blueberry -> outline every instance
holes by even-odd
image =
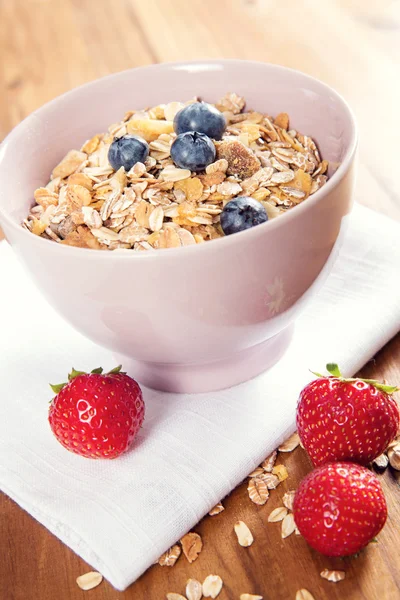
[[[114,139],[109,148],[108,157],[109,162],[114,170],[116,171],[123,167],[128,172],[132,167],[132,166],[138,162],[144,163],[149,153],[149,147],[146,141],[139,137],[131,135],[126,135],[122,137]]]
[[[208,136],[202,133],[190,131],[179,135],[172,144],[170,153],[173,161],[179,167],[193,171],[200,171],[205,170],[206,166],[214,162],[216,155],[216,150],[213,142]]]
[[[244,196],[241,197],[237,197],[226,204],[220,217],[221,226],[225,235],[229,235],[252,227],[263,223],[267,221],[268,217],[265,209],[260,202],[250,197]]]
[[[202,102],[196,102],[185,107],[176,114],[174,121],[174,128],[176,133],[179,134],[190,131],[194,131],[205,134],[213,139],[220,140],[226,127],[226,122],[223,114],[212,105]]]

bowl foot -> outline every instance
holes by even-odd
[[[194,364],[159,363],[144,362],[116,354],[117,359],[128,373],[144,385],[151,388],[168,392],[189,393],[197,393],[214,391],[234,386],[250,379],[270,368],[282,357],[289,345],[292,337],[294,327],[291,325],[280,333],[262,343],[237,353],[224,359],[210,363]]]

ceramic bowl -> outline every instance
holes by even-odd
[[[132,375],[148,386],[171,391],[198,392],[228,387],[253,377],[276,362],[289,344],[293,323],[330,271],[352,203],[356,130],[352,113],[343,99],[328,86],[304,74],[275,65],[236,60],[164,64],[128,70],[87,84],[57,98],[32,114],[13,130],[0,146],[0,221],[7,239],[14,248],[49,303],[72,325],[87,337],[113,351]],[[19,225],[31,206],[34,188],[46,183],[53,168],[69,149],[80,147],[84,141],[120,119],[128,109],[145,107],[198,96],[212,103],[228,91],[233,91],[246,97],[248,107],[274,115],[280,112],[289,112],[292,127],[315,138],[323,157],[330,161],[330,179],[322,189],[286,214],[249,230],[197,246],[138,253],[91,250],[65,246],[34,236]]]

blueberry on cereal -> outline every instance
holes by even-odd
[[[202,133],[216,140],[220,140],[225,130],[226,126],[225,118],[221,112],[212,105],[202,102],[197,102],[188,105],[179,111],[174,118],[174,128],[176,133],[180,134],[191,131]]]
[[[146,141],[139,137],[132,135],[126,135],[122,137],[114,139],[110,146],[108,154],[108,159],[110,164],[115,171],[119,170],[123,166],[125,171],[129,171],[138,161],[144,163],[149,153],[149,147]]]
[[[195,172],[202,171],[215,160],[216,154],[216,150],[213,141],[207,135],[193,131],[179,134],[172,144],[170,152],[172,159],[176,166],[184,169],[188,169]]]
[[[268,217],[265,209],[261,203],[250,197],[243,196],[241,197],[237,197],[226,204],[221,214],[220,221],[222,229],[225,235],[228,235],[242,231],[263,223],[267,221]]]

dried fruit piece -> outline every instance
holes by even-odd
[[[321,577],[327,580],[335,583],[340,581],[344,579],[345,577],[345,572],[340,570],[334,570],[324,569],[320,574]]]
[[[95,152],[99,145],[101,139],[101,135],[95,135],[90,139],[86,141],[81,150],[87,154],[91,154],[91,153]]]
[[[203,595],[205,597],[210,597],[214,599],[218,596],[221,590],[223,585],[223,581],[219,576],[215,575],[208,575],[205,579],[202,585]]]
[[[288,513],[287,508],[283,507],[278,507],[272,511],[268,517],[268,522],[277,522],[282,521],[286,517]]]
[[[98,586],[103,580],[103,576],[99,572],[91,571],[75,578],[79,588],[85,591],[92,589]]]
[[[202,584],[198,581],[195,579],[190,579],[187,581],[186,588],[186,594],[187,600],[201,600],[203,594],[202,593]]]
[[[211,516],[214,516],[219,514],[226,509],[224,507],[222,504],[223,503],[219,503],[214,507],[212,508],[208,514]],[[198,241],[197,243],[199,243]]]
[[[243,547],[247,547],[251,546],[254,540],[253,536],[250,530],[246,524],[242,521],[239,521],[234,525],[234,529],[238,539],[239,544]]]
[[[297,591],[295,600],[315,600],[313,596],[308,590],[303,588]]]
[[[203,545],[200,535],[194,532],[190,532],[181,538],[180,542],[181,542],[183,552],[189,563],[194,562],[197,558],[202,549]]]
[[[287,492],[286,492],[283,497],[283,502],[284,506],[290,510],[294,509],[293,508],[293,504],[295,495],[295,490],[291,490]]]
[[[288,130],[289,126],[289,115],[286,113],[280,113],[275,117],[274,121],[274,125],[283,129]]]
[[[284,518],[282,522],[282,539],[284,539],[294,533],[296,526],[294,520],[293,514],[289,512]]]
[[[45,210],[51,205],[57,206],[58,202],[58,194],[50,191],[45,187],[41,187],[36,189],[34,193],[34,198],[37,204],[43,207]]]
[[[173,546],[162,555],[158,560],[158,564],[161,566],[166,566],[170,567],[175,565],[176,562],[181,554],[181,547],[177,544]]]
[[[267,502],[269,495],[268,489],[267,485],[264,480],[258,477],[255,477],[250,480],[247,488],[250,499],[256,504],[263,505]]]
[[[57,166],[53,170],[52,175],[52,179],[59,177],[63,179],[67,177],[77,170],[87,158],[86,153],[74,150],[70,150],[67,154]]]
[[[227,175],[236,175],[243,179],[249,178],[260,169],[261,165],[259,160],[252,151],[241,142],[234,140],[225,140],[216,144],[217,154],[217,159],[224,159],[228,162]]]
[[[179,189],[183,191],[185,195],[187,200],[192,202],[197,201],[201,198],[203,191],[203,185],[201,181],[197,176],[192,178],[187,178],[183,180],[176,182],[173,189]]]
[[[299,435],[295,432],[282,444],[279,446],[278,451],[283,452],[292,452],[299,445],[300,441]]]
[[[162,134],[168,134],[173,133],[173,122],[169,121],[152,119],[133,119],[127,122],[127,132],[130,134],[136,135],[141,137],[148,142],[154,141]]]
[[[61,243],[72,246],[84,248],[99,249],[105,248],[97,240],[87,226],[81,224],[77,229],[70,232]]]
[[[283,465],[277,465],[273,468],[272,473],[275,474],[279,478],[280,482],[282,482],[288,478],[288,472],[285,466]]]

